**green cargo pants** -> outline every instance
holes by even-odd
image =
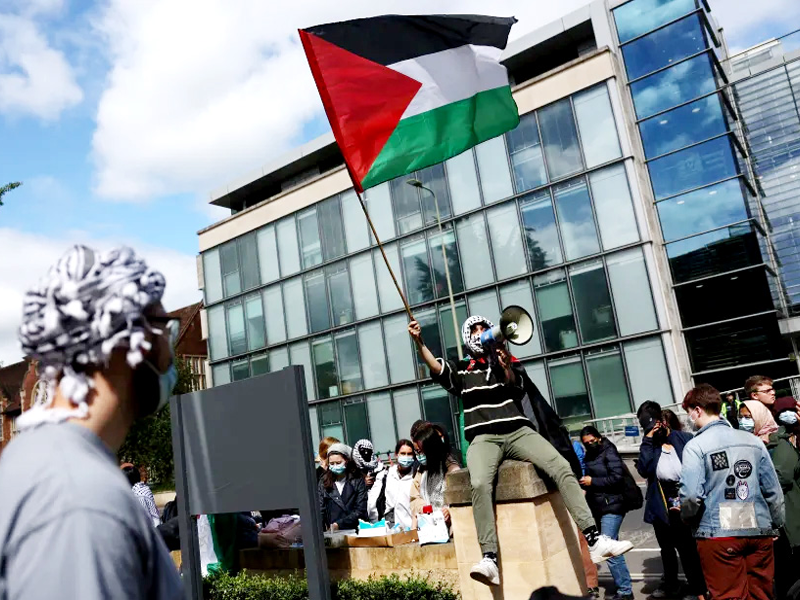
[[[498,468],[503,459],[509,459],[530,462],[549,476],[555,483],[569,512],[581,531],[594,526],[595,522],[576,478],[567,460],[546,440],[538,433],[525,426],[512,433],[503,435],[477,435],[470,444],[467,453],[467,465],[471,480],[473,513],[482,553],[499,551],[493,503],[493,487]]]

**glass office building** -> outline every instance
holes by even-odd
[[[366,191],[365,200],[392,267],[434,354],[456,359],[461,334],[453,329],[443,254],[449,267],[459,325],[469,314],[480,314],[496,322],[503,306],[520,304],[534,316],[537,330],[528,345],[512,348],[548,400],[573,429],[588,421],[632,412],[642,401],[678,402],[694,378],[736,388],[743,363],[771,364],[783,342],[778,331],[769,249],[733,107],[715,51],[716,39],[703,5],[684,1],[631,0],[612,9],[596,0],[528,43],[525,36],[510,46],[505,57],[522,118],[516,129],[449,160],[412,174],[436,194],[407,185],[405,176]],[[232,216],[200,232],[201,263],[212,379],[215,386],[295,365],[304,365],[314,437],[332,435],[350,443],[367,436],[385,453],[420,417],[445,424],[455,441],[456,401],[429,379],[406,331],[408,319],[331,140],[321,140],[212,197],[213,203],[231,208]],[[719,302],[745,288],[744,302]],[[440,235],[434,201],[438,201],[443,227]]]

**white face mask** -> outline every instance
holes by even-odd
[[[698,425],[697,420],[692,418],[692,414],[690,411],[689,416],[690,426],[693,432],[694,431],[698,431],[701,427]],[[694,408],[693,411],[691,412],[694,412]]]
[[[784,411],[779,415],[778,419],[782,424],[792,426],[790,425],[795,425],[798,421],[798,417],[796,413],[789,411]]]
[[[754,419],[746,417],[740,417],[738,423],[739,421],[739,428],[744,431],[753,433],[755,425]]]

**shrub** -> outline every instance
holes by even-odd
[[[332,582],[332,600],[458,600],[459,596],[450,586],[441,582],[430,581],[428,577],[412,574],[404,578],[394,575],[387,577],[371,578],[367,581],[351,579]],[[242,572],[235,576],[224,573],[208,577],[205,581],[205,600],[309,600],[307,581],[299,575],[293,575],[286,577],[268,577],[261,575],[250,575]]]

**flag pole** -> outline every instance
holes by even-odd
[[[400,296],[410,320],[415,320],[408,303],[395,275],[373,223],[368,213],[367,207],[359,190],[358,186],[354,186],[359,202],[366,218],[373,236],[377,244],[390,275],[398,293]]]

